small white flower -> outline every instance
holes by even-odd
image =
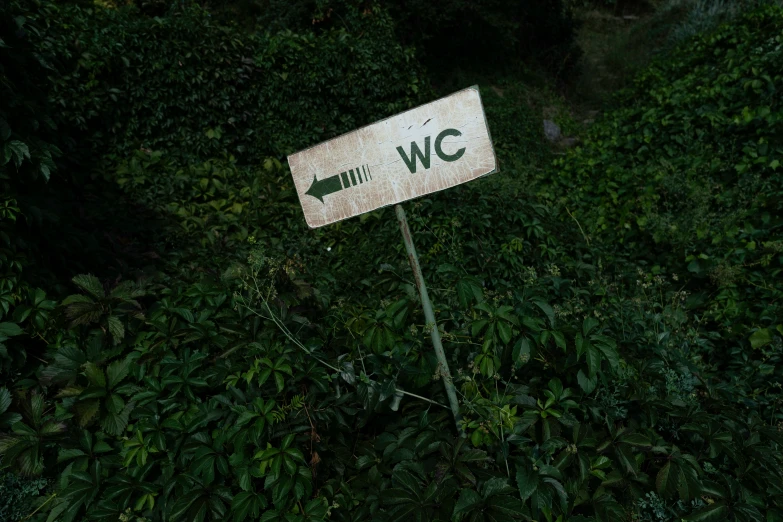
[[[327,247],[327,251],[331,251],[331,247]]]

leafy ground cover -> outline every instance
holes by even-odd
[[[306,228],[282,154],[435,96],[413,51],[397,43],[393,20],[383,9],[347,2],[352,31],[339,23],[307,32],[240,34],[191,9],[152,19],[131,10],[103,11],[43,4],[17,4],[2,17],[16,39],[3,40],[4,98],[21,101],[3,108],[3,233],[0,338],[4,388],[0,389],[0,450],[5,504],[0,515],[10,520],[426,520],[647,521],[783,520],[783,428],[781,292],[781,113],[783,9],[764,7],[691,40],[645,70],[594,125],[579,148],[553,160],[540,134],[540,109],[513,80],[480,86],[503,172],[406,205],[461,402],[465,438],[455,431],[412,283],[395,221],[389,208],[312,232]],[[34,227],[75,240],[51,254]],[[92,239],[85,223],[100,225],[105,240]],[[50,201],[62,201],[58,212],[44,213]],[[68,259],[85,244],[83,259]]]

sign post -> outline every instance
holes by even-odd
[[[478,88],[474,86],[451,95],[361,128],[291,155],[288,161],[305,218],[310,228],[316,228],[383,207],[394,205],[425,316],[439,365],[439,369],[458,429],[461,433],[458,400],[415,248],[401,202],[445,189],[497,172],[497,163]]]
[[[463,430],[460,425],[461,417],[458,400],[446,357],[442,344],[432,306],[421,270],[416,250],[412,239],[405,212],[400,204],[395,204],[395,210],[402,234],[410,265],[413,272],[416,286],[419,292],[426,323],[426,327],[430,328],[432,341],[439,366],[439,372],[443,380],[450,407],[454,416],[458,431],[462,434]]]

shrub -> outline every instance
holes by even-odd
[[[779,274],[781,260],[777,235],[783,203],[779,173],[783,152],[783,107],[777,93],[783,85],[783,55],[780,30],[783,21],[781,8],[769,7],[747,14],[731,24],[687,42],[673,54],[651,66],[616,100],[620,108],[609,113],[581,148],[555,163],[559,171],[554,186],[541,189],[546,198],[556,199],[569,208],[591,236],[603,243],[609,251],[623,251],[635,258],[675,268],[685,259],[689,272],[713,282],[714,300],[704,304],[714,319],[750,335],[751,329],[766,326],[766,317],[779,315],[779,289],[770,284]]]
[[[28,516],[33,510],[33,500],[37,498],[39,494],[47,485],[47,481],[42,479],[25,480],[12,473],[2,472],[0,475],[0,497],[3,501],[0,505],[0,520],[5,521],[13,521],[22,520]]]
[[[109,151],[124,155],[140,148],[165,150],[194,158],[208,158],[226,150],[248,164],[270,155],[280,157],[313,143],[410,107],[420,100],[421,69],[417,66],[411,50],[402,48],[394,39],[392,21],[378,8],[354,14],[350,30],[341,26],[325,32],[243,34],[234,27],[213,23],[208,13],[192,6],[157,19],[140,16],[132,9],[85,9],[63,6],[50,33],[60,41],[50,59],[67,63],[51,95],[64,124],[81,132],[79,139],[91,143],[90,153]]]
[[[543,64],[554,72],[561,72],[574,64],[580,52],[573,40],[577,23],[566,2],[559,0],[482,0],[478,1],[452,0],[427,1],[419,0],[395,1],[380,3],[392,16],[399,39],[406,44],[416,46],[420,58],[424,59],[431,71],[446,72],[459,68],[488,71],[515,65],[522,61]],[[257,17],[261,29],[284,27],[298,32],[312,28],[354,27],[349,15],[358,9],[363,10],[376,3],[357,0],[312,0],[292,2],[268,1]]]

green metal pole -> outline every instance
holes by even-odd
[[[431,338],[439,365],[442,378],[451,409],[460,435],[465,436],[460,424],[461,418],[457,396],[439,333],[432,306],[422,274],[418,258],[404,210],[400,204],[396,204],[395,209],[410,263],[419,293],[427,325],[431,328]]]

